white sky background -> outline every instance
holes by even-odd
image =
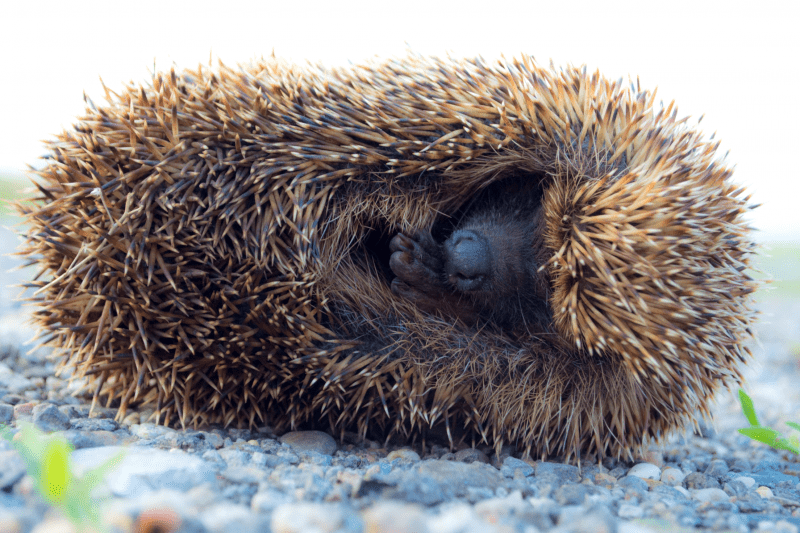
[[[433,1],[347,2],[156,1],[46,2],[6,0],[0,8],[0,174],[10,174],[34,163],[44,150],[40,141],[71,125],[84,108],[83,91],[99,104],[104,100],[99,77],[113,90],[128,81],[148,82],[152,69],[186,68],[208,63],[210,55],[231,65],[272,53],[299,62],[309,60],[330,65],[357,62],[375,56],[403,56],[409,48],[420,54],[491,57],[531,54],[542,64],[584,64],[612,79],[639,77],[643,88],[657,88],[660,99],[677,101],[680,115],[705,116],[700,126],[708,135],[716,131],[736,168],[735,178],[752,192],[754,202],[763,204],[751,217],[763,240],[800,242],[800,172],[797,164],[800,142],[800,73],[800,20],[798,2],[677,1],[581,2],[501,2],[497,1],[437,3]]]

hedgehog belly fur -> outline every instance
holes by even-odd
[[[38,265],[35,319],[46,343],[63,356],[63,367],[87,379],[96,396],[118,403],[121,417],[132,404],[153,406],[158,422],[186,426],[274,424],[278,429],[312,425],[408,438],[439,426],[498,445],[509,443],[538,456],[594,454],[625,456],[706,414],[714,393],[739,381],[754,315],[751,293],[758,287],[747,269],[754,246],[745,217],[748,200],[711,142],[677,118],[672,105],[657,110],[654,95],[577,69],[541,69],[529,58],[497,63],[410,58],[337,70],[297,67],[272,58],[247,67],[157,73],[150,84],[107,93],[107,105],[89,107],[77,125],[50,144],[46,165],[37,172],[38,196],[20,207],[30,223],[24,252]],[[544,284],[536,289],[546,324],[511,330],[489,313],[475,324],[425,309],[392,293],[389,242],[395,235],[453,230],[477,197],[512,183],[535,183],[537,225],[529,243]]]

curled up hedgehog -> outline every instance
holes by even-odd
[[[107,92],[107,106],[90,106],[77,125],[50,144],[46,165],[37,172],[38,196],[22,208],[30,225],[24,252],[37,266],[34,319],[73,375],[86,377],[96,396],[118,404],[121,417],[130,405],[149,405],[163,424],[304,427],[411,438],[438,428],[498,446],[506,442],[538,457],[626,456],[707,414],[713,393],[739,381],[753,319],[750,259],[754,247],[745,217],[751,206],[712,143],[677,117],[672,105],[656,109],[654,94],[577,69],[544,69],[526,57],[511,63],[410,58],[342,69],[298,67],[270,58],[248,67],[156,73],[150,85]]]

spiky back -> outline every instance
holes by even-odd
[[[436,425],[465,426],[495,445],[510,440],[541,455],[590,451],[620,456],[707,411],[709,393],[737,379],[752,316],[749,297],[755,286],[746,269],[752,246],[743,217],[747,205],[711,146],[667,109],[654,112],[654,96],[576,69],[554,71],[538,68],[531,59],[493,65],[414,58],[340,70],[298,68],[270,59],[247,68],[158,73],[149,87],[128,86],[118,94],[109,91],[107,107],[91,107],[77,125],[52,143],[49,164],[39,172],[41,195],[25,210],[32,226],[26,251],[41,267],[35,318],[68,367],[90,377],[97,394],[119,400],[123,414],[130,402],[153,404],[163,422],[294,425],[324,419],[337,431],[350,426],[409,434]],[[514,336],[490,328],[473,329],[426,314],[393,296],[367,241],[373,236],[429,228],[441,213],[451,214],[490,182],[526,174],[546,177],[544,197],[553,325],[546,331]]]

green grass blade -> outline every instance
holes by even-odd
[[[761,427],[749,427],[737,430],[744,435],[752,439],[772,446],[781,435],[773,429]]]
[[[739,396],[742,407],[743,412],[751,426],[760,426],[754,408],[753,403],[750,397],[741,389],[739,391]]]

